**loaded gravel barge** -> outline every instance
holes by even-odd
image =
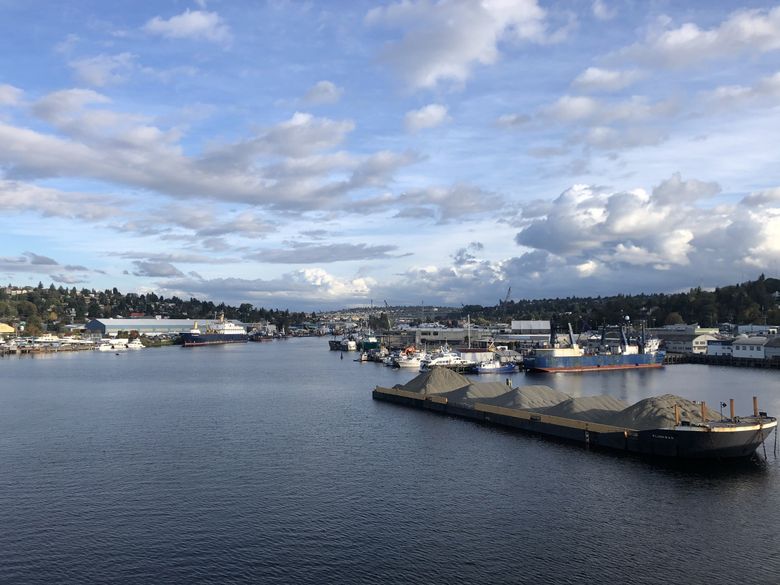
[[[435,368],[404,384],[390,388],[376,387],[372,395],[375,399],[556,438],[580,443],[594,447],[669,458],[700,459],[737,459],[750,457],[777,426],[777,419],[759,411],[754,397],[752,416],[736,417],[732,399],[729,418],[722,418],[703,403],[696,403],[671,394],[645,399],[631,406],[610,396],[572,397],[546,386],[530,386],[511,388],[501,383],[476,383],[461,375],[442,368]]]

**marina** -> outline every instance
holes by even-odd
[[[742,582],[746,565],[757,580],[769,583],[780,570],[774,544],[775,527],[780,520],[780,461],[774,456],[772,436],[748,461],[726,465],[649,464],[642,458],[513,430],[371,399],[371,388],[408,384],[419,372],[346,359],[324,348],[322,338],[292,338],[282,343],[232,344],[187,351],[175,346],[135,352],[67,352],[5,358],[0,393],[0,463],[5,473],[0,488],[0,548],[13,563],[0,563],[0,581],[34,583],[58,582],[65,569],[73,581],[200,582],[218,566],[218,579],[300,583],[455,582],[514,582],[520,573],[530,582],[672,582],[690,569],[690,549],[702,565],[717,566],[719,579]],[[575,398],[603,395],[630,404],[671,391],[715,407],[733,396],[738,413],[751,410],[753,394],[769,414],[780,410],[780,383],[771,370],[680,364],[657,370],[633,370],[553,376],[521,372],[505,375],[480,375],[479,381],[505,387],[544,385]],[[594,548],[611,552],[574,565],[568,560]],[[659,558],[650,581],[640,577],[642,563]],[[625,566],[640,567],[627,578]]]

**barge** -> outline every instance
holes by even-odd
[[[592,447],[667,458],[716,460],[749,458],[777,426],[777,419],[759,411],[755,397],[752,416],[736,417],[732,399],[730,418],[722,419],[702,403],[697,403],[672,395],[649,398],[630,406],[608,396],[573,398],[546,386],[531,386],[512,388],[500,383],[474,383],[459,374],[438,367],[404,384],[389,388],[376,387],[372,395],[374,399],[514,429],[582,444]]]

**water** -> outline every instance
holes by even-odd
[[[770,437],[767,460],[722,468],[653,464],[635,457],[598,452],[371,400],[370,389],[406,381],[416,374],[350,361],[354,355],[328,351],[323,338],[268,343],[185,349],[176,347],[115,354],[92,352],[0,360],[0,583],[616,583],[705,582],[776,583],[780,568],[780,462],[773,456],[774,436]],[[528,377],[580,396],[604,392],[631,401],[669,391],[716,404],[735,397],[738,413],[750,413],[753,394],[770,413],[780,413],[779,372],[683,365],[662,370]]]

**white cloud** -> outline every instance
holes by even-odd
[[[22,90],[11,85],[5,84],[0,84],[0,106],[13,106],[19,104],[23,94]]]
[[[497,121],[498,125],[509,128],[527,125],[531,121],[531,117],[527,115],[521,114],[506,114],[500,116]]]
[[[286,273],[276,278],[270,279],[220,278],[210,279],[181,277],[160,281],[158,284],[165,293],[204,298],[220,298],[230,302],[251,302],[267,306],[275,304],[284,307],[298,307],[303,306],[328,307],[367,303],[376,284],[374,278],[357,276],[353,278],[338,277],[320,268],[307,268]]]
[[[683,67],[718,58],[736,58],[747,53],[764,53],[780,50],[780,6],[767,10],[741,10],[733,13],[719,25],[710,29],[702,29],[694,23],[685,23],[676,28],[665,28],[659,31],[654,30],[650,32],[644,42],[635,44],[619,53],[623,56],[643,62],[664,67]]]
[[[122,82],[135,65],[136,55],[125,52],[117,55],[102,55],[70,61],[69,66],[74,69],[79,80],[90,85],[99,87]]]
[[[33,212],[48,217],[58,217],[90,221],[102,220],[117,216],[122,212],[123,203],[120,199],[101,195],[94,195],[75,192],[66,192],[16,181],[0,180],[0,208],[6,214],[13,212]]]
[[[176,39],[189,39],[198,40],[202,39],[221,44],[227,44],[231,42],[232,36],[229,27],[216,12],[209,12],[201,10],[192,11],[188,9],[183,13],[167,19],[157,16],[151,19],[144,25],[143,30],[150,34]]]
[[[719,107],[730,108],[740,105],[749,104],[763,103],[770,107],[775,106],[780,98],[780,71],[760,80],[752,86],[735,85],[721,86],[703,94],[705,98]]]
[[[52,177],[95,179],[134,189],[142,189],[177,198],[208,198],[219,201],[232,201],[299,213],[325,209],[355,210],[359,199],[370,198],[372,190],[386,189],[398,170],[419,160],[416,153],[385,151],[356,155],[338,149],[355,125],[351,120],[334,120],[299,112],[275,125],[257,131],[253,137],[222,145],[213,144],[201,155],[186,152],[181,143],[184,137],[180,128],[161,129],[142,116],[114,110],[108,97],[93,90],[69,89],[46,95],[32,105],[30,112],[53,127],[53,132],[16,126],[0,121],[0,160],[4,161],[6,178],[31,180]],[[138,222],[128,222],[123,229],[138,231]],[[250,226],[235,226],[248,234]]]
[[[631,70],[623,71],[604,69],[596,67],[589,67],[574,80],[572,85],[581,91],[589,92],[604,91],[614,91],[622,89],[634,83],[640,76],[639,72],[635,70]]]
[[[449,120],[447,107],[440,104],[429,104],[417,110],[407,112],[404,118],[404,125],[407,131],[415,133],[423,129],[433,128],[442,124]]]
[[[607,101],[585,96],[576,96],[564,95],[552,104],[543,108],[539,113],[543,116],[562,123],[596,123],[601,124],[617,122],[639,122],[661,117],[667,117],[675,113],[680,109],[676,101],[670,100],[651,102],[644,96],[633,96],[628,99]]]
[[[538,204],[529,204],[530,216],[517,235],[516,242],[535,253],[533,266],[516,258],[504,262],[508,275],[528,280],[521,270],[534,273],[554,285],[563,264],[580,278],[589,281],[596,291],[609,290],[645,290],[660,286],[668,290],[673,280],[684,286],[694,281],[720,283],[724,272],[751,269],[766,270],[780,259],[780,190],[772,189],[749,196],[737,204],[714,207],[699,203],[721,192],[716,183],[682,179],[678,173],[658,185],[649,193],[643,189],[620,192],[584,185],[573,186],[551,202],[541,216],[535,212]]]
[[[546,13],[534,0],[486,0],[480,3],[469,0],[432,1],[428,0],[404,0],[390,5],[372,9],[366,16],[367,23],[402,29],[405,34],[401,40],[391,43],[384,52],[384,59],[394,67],[411,88],[432,88],[443,82],[462,84],[470,77],[472,69],[478,65],[491,65],[500,58],[499,46],[501,42],[517,41],[548,42],[554,35],[547,34]]]
[[[331,81],[324,80],[316,83],[313,87],[309,89],[304,98],[306,102],[313,104],[330,104],[338,102],[343,93],[343,89],[337,86]]]
[[[602,0],[594,0],[592,7],[592,11],[594,16],[599,20],[605,21],[613,18],[616,16],[617,12],[615,8],[611,8]]]
[[[397,210],[397,217],[416,219],[436,219],[438,223],[444,224],[459,220],[466,220],[495,214],[505,203],[504,199],[498,195],[469,184],[460,183],[451,186],[443,187],[433,187],[405,192],[396,197],[382,197],[372,200],[364,201],[361,209],[374,207],[382,209],[389,208]]]

